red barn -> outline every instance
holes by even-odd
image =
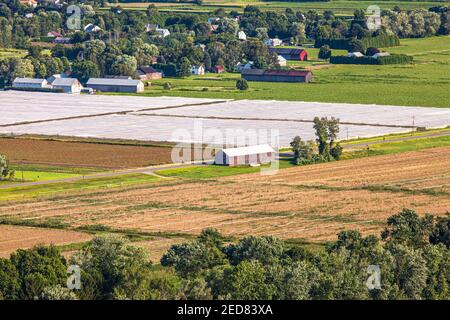
[[[286,48],[272,47],[268,49],[270,50],[268,51],[273,52],[281,56],[287,60],[307,61],[308,59],[308,55],[306,51],[306,50],[299,48]]]

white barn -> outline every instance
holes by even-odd
[[[55,89],[62,89],[64,93],[80,93],[82,88],[82,86],[79,81],[75,78],[56,78],[52,83],[52,87]]]
[[[48,84],[46,79],[26,78],[15,78],[12,85],[15,88],[43,88],[47,87],[47,83]]]
[[[217,165],[236,166],[240,165],[261,164],[269,163],[274,160],[275,150],[267,144],[259,145],[223,149],[216,153],[214,163]]]

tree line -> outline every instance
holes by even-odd
[[[450,271],[450,216],[438,217],[427,215],[421,218],[414,211],[405,209],[389,218],[380,238],[374,235],[365,236],[354,230],[340,232],[336,241],[328,243],[323,249],[313,250],[269,236],[260,237],[251,236],[235,241],[224,237],[215,229],[205,229],[194,241],[173,245],[161,258],[161,266],[152,265],[145,250],[116,235],[96,237],[67,260],[55,246],[40,246],[27,250],[18,250],[8,258],[0,258],[0,299],[41,299],[45,300],[76,299],[241,299],[249,300],[274,299],[449,299]],[[71,290],[66,286],[68,265],[76,265],[81,269],[79,290]],[[378,270],[379,282],[371,280],[370,267]]]

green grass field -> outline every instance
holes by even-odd
[[[152,81],[152,86],[139,95],[156,96],[175,96],[208,98],[251,99],[332,102],[360,103],[389,105],[418,106],[433,107],[450,107],[450,37],[433,37],[421,39],[407,39],[401,40],[401,46],[393,48],[387,48],[386,51],[414,55],[415,63],[411,65],[334,65],[321,69],[313,70],[314,81],[308,84],[297,83],[249,82],[249,91],[240,91],[235,88],[235,81],[241,77],[237,73],[214,74],[207,74],[203,76],[192,76],[185,78],[168,78]],[[318,62],[315,57],[318,49],[307,49],[311,54],[313,63]],[[164,82],[169,82],[172,86],[172,90],[163,90]]]
[[[27,51],[26,50],[7,48],[0,48],[0,59],[5,58],[20,57],[24,57],[27,53]]]
[[[21,187],[17,187],[1,189],[0,194],[0,201],[9,200],[17,200],[37,197],[40,196],[47,196],[61,193],[81,191],[90,189],[111,188],[120,187],[157,181],[161,180],[158,177],[144,174],[130,174],[121,176],[108,178],[87,179],[74,182],[64,183],[52,183],[40,185]]]
[[[396,6],[398,6],[403,9],[410,9],[427,8],[444,4],[443,2],[435,1],[380,1],[334,0],[327,2],[290,2],[274,1],[252,0],[204,0],[202,5],[198,5],[190,3],[153,3],[163,12],[177,12],[200,13],[207,13],[222,8],[228,12],[234,10],[240,12],[248,5],[256,6],[263,10],[284,10],[288,8],[305,11],[312,10],[316,10],[320,12],[327,10],[332,10],[338,15],[351,16],[355,9],[365,9],[370,5],[377,5],[382,9],[391,9]],[[149,3],[120,3],[122,8],[130,10],[142,10],[148,7]]]

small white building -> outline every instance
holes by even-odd
[[[282,45],[282,40],[281,40],[277,38],[272,38],[274,39],[269,39],[264,42],[267,46],[278,46]]]
[[[64,93],[80,93],[82,88],[83,88],[79,81],[75,78],[56,78],[52,83],[52,87],[55,89],[62,89]]]
[[[272,162],[275,158],[275,150],[270,146],[266,144],[258,145],[241,147],[233,148],[226,148],[221,150],[215,155],[215,159],[214,163],[217,165],[236,166],[241,165],[245,165],[264,164]]]
[[[91,23],[87,24],[84,28],[84,31],[88,33],[93,33],[98,32],[102,30],[100,27],[95,25]]]
[[[362,57],[365,55],[360,52],[350,52],[352,53],[348,53],[347,56],[348,57],[358,57],[356,58]]]
[[[287,61],[283,56],[279,55],[277,57],[277,61],[279,66],[285,66],[287,65]]]
[[[163,38],[164,38],[170,35],[170,31],[167,29],[158,28],[156,29],[155,30],[155,31],[158,37]]]
[[[203,65],[199,65],[201,66],[192,66],[191,69],[191,74],[196,75],[204,75],[205,73],[205,69]]]
[[[238,38],[239,40],[243,40],[243,41],[247,40],[247,37],[244,31],[239,31],[238,34]]]
[[[251,69],[254,63],[253,61],[250,61],[246,63],[245,64],[240,62],[236,65],[235,70],[235,71],[239,72],[243,72],[241,71]]]
[[[380,57],[390,56],[391,55],[387,52],[380,52],[375,54],[371,57],[378,59]]]
[[[12,84],[13,88],[43,88],[48,87],[48,83],[46,79],[26,78],[15,78]]]
[[[152,32],[157,30],[158,28],[159,30],[159,25],[157,24],[146,24],[145,26],[146,32]]]

